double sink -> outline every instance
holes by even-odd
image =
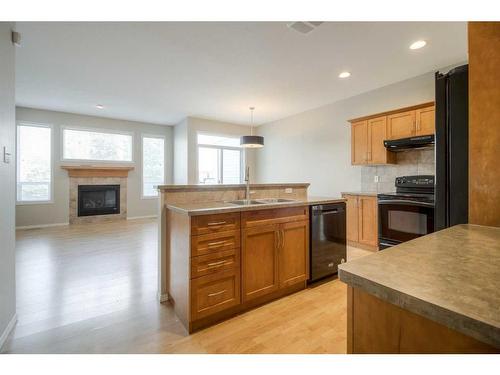
[[[229,201],[227,203],[238,205],[255,205],[265,204],[286,203],[291,203],[296,202],[298,201],[293,199],[275,198],[264,198],[262,199],[251,199],[249,200],[245,199]]]

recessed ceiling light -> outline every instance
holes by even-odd
[[[412,50],[414,50],[422,48],[427,44],[426,41],[422,40],[418,40],[411,44],[409,48]]]
[[[101,104],[97,104],[96,107],[98,109],[104,109],[104,106]]]
[[[341,78],[346,78],[351,76],[351,73],[346,71],[345,72],[341,72],[338,77]]]

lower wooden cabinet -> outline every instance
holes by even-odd
[[[210,275],[197,278],[191,281],[191,317],[193,321],[221,311],[239,304],[240,302],[240,273],[239,266],[235,268]]]
[[[305,288],[309,270],[309,206],[249,211],[190,217],[181,213],[169,212],[170,249],[169,280],[169,298],[179,318],[186,327],[191,332],[266,302]]]
[[[247,301],[275,291],[279,288],[278,273],[278,244],[280,236],[279,231],[280,225],[265,225],[242,230],[242,291],[243,301]]]
[[[268,224],[256,227],[247,228],[242,230],[242,292],[243,302],[265,295],[294,284],[306,281],[308,277],[309,263],[308,257],[309,245],[309,221],[293,221],[279,224]]]
[[[343,197],[347,200],[346,204],[347,214],[347,239],[351,245],[367,248],[373,250],[378,250],[378,210],[377,197],[365,195],[343,194]]]

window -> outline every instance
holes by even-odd
[[[51,130],[50,126],[34,124],[26,124],[22,123],[17,126],[17,197],[18,202],[32,203],[41,202],[51,202],[52,183]]]
[[[155,137],[143,136],[142,143],[143,181],[143,197],[154,197],[158,196],[158,192],[154,186],[164,184],[165,159],[164,158],[164,137]]]
[[[85,160],[115,162],[132,162],[132,149],[133,139],[131,134],[121,133],[92,131],[88,130],[78,129],[63,128],[63,159],[68,160]]]
[[[198,134],[198,182],[201,184],[239,184],[242,180],[242,174],[243,154],[239,142],[239,137],[218,136],[216,135]]]

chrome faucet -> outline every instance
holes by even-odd
[[[249,181],[250,173],[250,167],[248,166],[246,166],[245,177],[246,189],[245,200],[250,200],[250,185]]]

